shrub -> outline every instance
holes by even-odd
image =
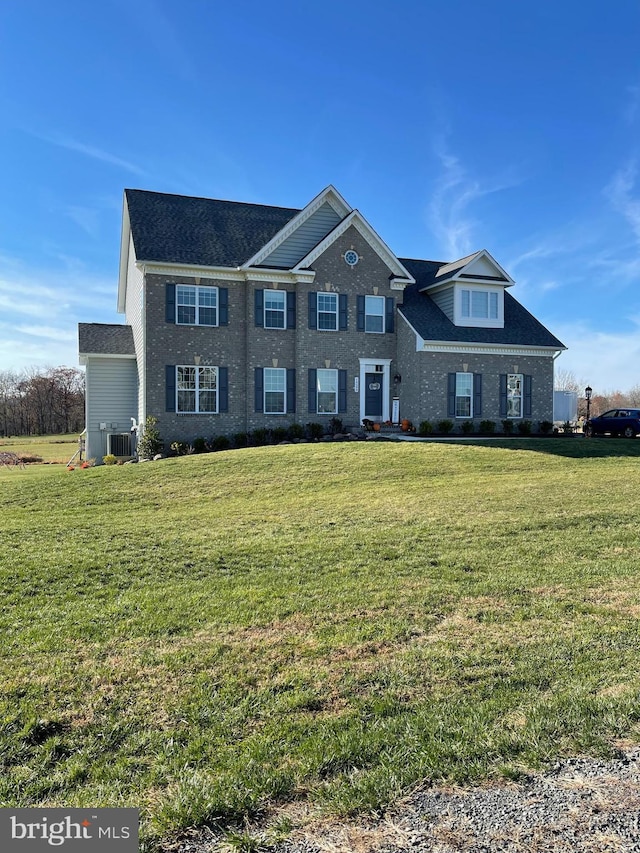
[[[233,435],[232,440],[234,448],[240,448],[247,447],[249,442],[249,437],[248,433],[244,432],[240,432]]]
[[[327,430],[330,435],[334,435],[339,434],[343,432],[343,424],[342,419],[336,417],[332,417],[328,424]]]
[[[163,448],[163,443],[156,425],[158,421],[156,417],[149,415],[145,421],[142,436],[138,438],[137,449],[138,458],[149,459],[153,459],[154,456],[162,452]]]
[[[307,433],[308,437],[312,440],[319,440],[323,436],[325,431],[323,424],[315,422],[311,422],[307,424]]]
[[[562,432],[565,434],[573,434],[574,431],[573,426],[570,421],[566,420],[562,425]]]
[[[482,420],[480,423],[480,433],[491,435],[495,433],[495,422],[490,420]]]
[[[113,454],[108,454],[104,456],[103,456],[102,460],[104,465],[116,465],[118,461],[116,456]]]
[[[292,423],[289,427],[288,432],[289,438],[293,440],[305,438],[306,433],[304,428],[301,424],[297,423]]]
[[[262,446],[267,444],[269,439],[269,431],[265,428],[258,428],[250,433],[250,437],[251,443],[255,446]]]
[[[472,433],[474,429],[474,425],[472,421],[464,421],[461,425],[461,432],[466,435]]]
[[[216,451],[221,451],[229,449],[231,444],[230,439],[226,436],[218,436],[213,438],[210,443],[211,450]]]
[[[539,423],[539,430],[541,434],[546,435],[550,434],[553,429],[553,422],[546,420]]]
[[[173,453],[178,456],[185,455],[189,452],[189,448],[188,444],[184,442],[173,441],[170,446]]]
[[[454,422],[449,419],[443,419],[438,422],[437,427],[439,432],[445,434],[451,433],[454,427]]]
[[[433,434],[434,429],[433,424],[428,420],[424,420],[420,422],[418,431],[419,435],[424,436]]]
[[[207,444],[206,440],[202,437],[196,437],[193,442],[193,449],[194,453],[203,453],[207,451]]]
[[[501,422],[503,429],[504,434],[509,435],[513,434],[514,422],[509,419],[503,419]]]
[[[277,444],[288,439],[289,431],[287,427],[282,426],[280,427],[275,427],[271,432],[271,436],[273,443]]]
[[[518,422],[517,427],[518,430],[521,435],[530,435],[532,430],[532,425],[531,421],[527,420],[522,421]]]
[[[17,453],[18,464],[43,463],[43,457],[34,454],[26,453]]]

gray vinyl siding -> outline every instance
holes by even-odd
[[[102,457],[107,453],[107,433],[129,433],[131,428],[131,418],[137,416],[138,400],[138,377],[135,358],[94,358],[88,357],[86,367],[86,458],[94,458],[99,465],[102,461]],[[100,430],[100,423],[107,423],[107,430]]]
[[[291,268],[311,251],[329,232],[333,230],[340,221],[340,217],[329,204],[325,203],[304,223],[263,261],[262,265],[279,268]]]
[[[141,366],[144,362],[144,326],[143,322],[144,308],[144,277],[142,272],[137,268],[135,252],[132,238],[130,238],[128,261],[125,312],[126,323],[132,327],[137,363]],[[144,371],[140,370],[140,392],[135,415],[139,422],[143,422],[145,417],[144,406]]]
[[[449,319],[453,322],[454,320],[454,288],[452,287],[431,295],[432,300]]]

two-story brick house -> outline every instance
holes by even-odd
[[[125,315],[125,325],[79,324],[80,361],[87,366],[87,455],[100,459],[108,451],[124,450],[131,424],[154,414],[165,441],[191,441],[198,436],[229,435],[258,428],[341,418],[345,425],[359,425],[364,417],[378,422],[394,418],[471,420],[507,418],[541,420],[552,419],[553,359],[565,347],[506,291],[514,282],[485,250],[453,263],[398,259],[357,210],[353,208],[330,186],[301,210],[179,196],[136,190],[125,190],[117,309]]]

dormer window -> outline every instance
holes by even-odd
[[[463,326],[493,328],[502,328],[504,324],[504,289],[498,286],[487,287],[480,283],[473,285],[458,283],[455,285],[454,312],[454,321],[456,325]]]

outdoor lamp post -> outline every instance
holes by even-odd
[[[592,394],[592,389],[589,385],[585,389],[586,409],[585,434],[588,435],[589,433],[590,407],[590,402]]]

